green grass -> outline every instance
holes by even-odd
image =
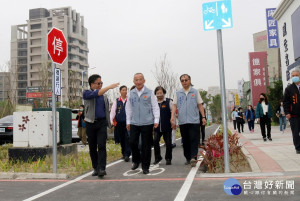
[[[43,158],[41,158],[36,161],[29,160],[26,162],[20,160],[14,161],[9,161],[8,156],[8,150],[13,145],[9,144],[4,146],[0,146],[0,172],[17,172],[40,173],[53,173],[53,166],[52,157],[48,156]],[[57,157],[57,162],[58,160],[57,167],[58,173],[65,173],[71,176],[75,176],[80,175],[88,171],[92,170],[92,164],[90,158],[89,152],[82,151],[84,152],[78,152],[78,154],[71,154],[63,156],[59,154]],[[121,153],[121,149],[120,145],[115,145],[113,141],[109,140],[107,143],[107,163],[111,162],[121,158],[122,154]]]

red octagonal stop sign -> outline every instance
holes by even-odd
[[[67,42],[62,31],[56,28],[52,28],[48,34],[48,53],[54,63],[62,64],[67,57],[67,55],[68,47]]]

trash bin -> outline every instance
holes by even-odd
[[[59,120],[60,128],[59,132],[60,140],[60,144],[68,144],[72,143],[72,115],[71,111],[73,111],[69,108],[57,108],[57,110],[59,113]],[[35,108],[31,111],[52,111],[52,108]]]

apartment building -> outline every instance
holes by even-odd
[[[23,104],[30,102],[35,98],[40,98],[40,96],[26,97],[26,92],[39,88],[43,91],[43,89],[51,90],[52,83],[51,60],[47,51],[47,33],[54,27],[62,30],[68,42],[68,56],[62,65],[56,65],[61,69],[62,81],[62,101],[76,100],[80,100],[83,88],[88,88],[88,51],[89,53],[87,30],[84,25],[84,17],[70,7],[63,7],[52,9],[39,8],[29,10],[29,18],[26,24],[15,25],[11,27],[11,68],[14,73],[16,78],[12,84],[16,91],[18,103]]]

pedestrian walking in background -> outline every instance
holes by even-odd
[[[108,86],[102,89],[103,82],[101,80],[101,75],[95,74],[90,76],[88,80],[90,89],[84,91],[83,96],[85,108],[85,113],[86,131],[88,138],[89,149],[92,165],[94,171],[91,176],[96,176],[103,177],[106,173],[106,164],[107,156],[106,149],[107,131],[107,127],[111,127],[110,123],[109,112],[109,103],[106,95],[104,94],[109,90],[118,87],[120,83],[115,83]]]
[[[293,70],[291,75],[292,79],[291,79],[293,83],[290,85],[286,87],[284,94],[283,104],[285,115],[286,113],[286,118],[289,119],[293,136],[293,141],[296,151],[297,154],[300,154],[300,102],[300,75],[299,70]]]
[[[240,106],[238,109],[238,112],[236,114],[236,118],[238,131],[240,134],[242,130],[242,134],[244,131],[244,126],[245,122],[244,117],[245,119],[244,115],[243,110]]]
[[[132,171],[138,168],[140,163],[142,163],[142,169],[144,174],[148,174],[151,160],[151,146],[153,143],[153,136],[152,138],[153,127],[157,129],[158,125],[160,116],[160,110],[157,102],[157,98],[151,90],[144,86],[145,81],[143,73],[135,73],[133,81],[135,85],[135,89],[131,90],[128,96],[128,101],[125,108],[126,112],[126,118],[127,130],[130,130],[130,139],[129,141],[132,153],[132,160],[133,164],[132,167]],[[140,135],[142,142],[142,148],[141,155],[138,148],[139,140]]]
[[[270,104],[268,103],[268,99],[266,95],[267,94],[261,93],[260,95],[260,99],[256,107],[256,111],[255,115],[258,121],[258,123],[260,123],[261,132],[263,139],[263,141],[267,141],[266,136],[270,142],[271,140],[272,142],[271,134],[271,130],[272,112],[272,108]],[[267,129],[267,136],[266,133],[266,127]]]
[[[86,124],[84,120],[84,105],[80,105],[79,109],[78,114],[76,117],[76,120],[78,120],[78,124],[77,125],[78,131],[77,135],[78,135],[84,146],[85,145],[87,144],[86,131]]]
[[[276,112],[276,116],[279,118],[280,126],[280,130],[282,133],[283,134],[286,128],[286,116],[284,111],[283,102],[284,101],[280,101],[279,105]]]
[[[119,88],[120,93],[120,97],[115,100],[111,108],[110,117],[111,124],[114,124],[114,120],[116,122],[115,129],[116,136],[117,136],[120,141],[121,146],[122,158],[126,162],[128,162],[131,154],[131,152],[129,144],[129,139],[128,132],[126,126],[126,115],[125,108],[127,101],[127,87],[124,85]]]
[[[234,109],[233,109],[231,114],[231,118],[233,122],[234,130],[236,131],[237,122],[236,121],[236,117],[237,109],[235,106]]]
[[[192,168],[196,165],[197,161],[198,147],[200,128],[200,121],[199,110],[203,118],[202,121],[204,125],[206,122],[203,105],[202,106],[203,101],[197,89],[192,88],[191,78],[188,74],[184,74],[180,76],[180,81],[183,88],[176,92],[176,95],[174,99],[172,112],[172,116],[171,121],[173,129],[176,127],[174,120],[175,120],[175,113],[178,108],[178,122],[182,138],[184,155],[186,159],[185,165],[191,164]]]
[[[162,159],[160,147],[160,140],[163,135],[163,137],[166,147],[166,151],[165,155],[166,165],[171,165],[172,155],[172,142],[171,138],[172,138],[171,132],[172,134],[171,119],[171,112],[173,104],[171,99],[167,98],[165,98],[166,91],[163,87],[159,86],[157,86],[154,92],[157,98],[157,100],[160,110],[160,116],[159,123],[158,127],[154,129],[154,149],[155,159],[154,163],[155,165],[159,163]]]
[[[252,106],[253,105],[248,105],[248,108],[247,108],[245,116],[246,116],[246,119],[248,123],[248,127],[250,132],[253,133],[254,131],[254,125],[255,115],[255,111]]]
[[[203,115],[202,117],[201,113],[199,113],[200,119],[200,131],[199,144],[203,146],[205,145],[204,140],[205,142],[205,128],[206,124],[203,124],[203,121],[201,120],[205,119],[206,121],[206,111],[204,107],[204,103],[202,103],[204,110],[204,115],[205,115],[203,119]],[[200,138],[201,136],[202,141],[200,144]]]

